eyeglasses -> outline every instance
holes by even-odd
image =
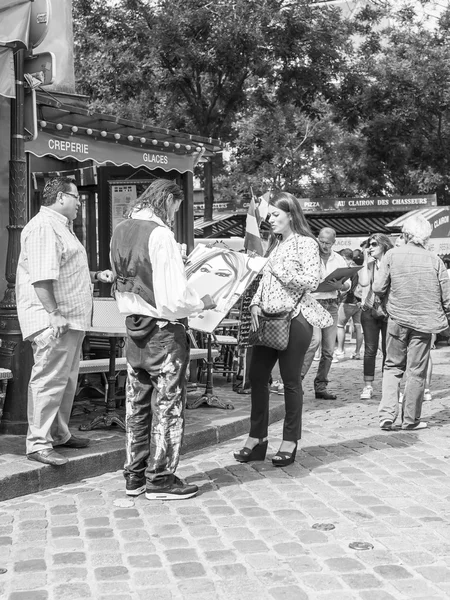
[[[80,200],[80,196],[69,192],[64,192],[62,193],[70,196],[71,196],[77,200]]]
[[[321,245],[332,246],[334,242],[327,242],[320,240],[320,237],[318,240]]]
[[[379,243],[375,241],[373,241],[369,243],[369,247],[373,247],[372,248],[380,246],[379,245]]]

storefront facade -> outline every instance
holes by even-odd
[[[73,178],[79,189],[82,200],[82,209],[74,225],[75,232],[87,249],[90,268],[95,270],[109,267],[109,242],[113,227],[123,218],[126,210],[153,179],[163,177],[176,180],[184,192],[185,200],[176,216],[175,233],[178,241],[186,243],[189,250],[193,248],[193,168],[198,161],[206,161],[221,149],[217,141],[89,111],[88,98],[75,94],[71,0],[9,0],[0,10],[0,232],[0,366],[12,370],[13,378],[8,386],[0,432],[23,435],[27,427],[26,416],[27,390],[32,361],[31,344],[23,341],[17,317],[15,302],[15,275],[20,249],[20,235],[25,225],[38,211],[45,182],[50,176],[63,175]],[[47,61],[55,66],[56,76],[42,86],[38,83],[35,90],[25,77],[27,56],[38,44],[40,53],[53,57]],[[109,295],[109,289],[99,289],[101,295]],[[40,27],[37,37],[33,32]]]

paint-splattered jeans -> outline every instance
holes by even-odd
[[[145,476],[149,483],[174,473],[178,465],[184,430],[184,414],[186,398],[186,372],[189,361],[189,343],[183,324],[167,322],[164,326],[157,326],[145,343],[137,345],[128,335],[126,354],[128,365],[128,373],[126,393],[126,461],[123,475]]]

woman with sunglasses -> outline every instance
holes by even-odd
[[[376,359],[381,333],[381,347],[383,356],[382,369],[383,369],[386,356],[386,346],[387,314],[384,309],[384,305],[371,289],[375,275],[378,270],[380,261],[386,252],[394,246],[386,235],[380,233],[371,235],[365,252],[365,260],[363,268],[359,272],[359,282],[362,288],[361,313],[361,321],[364,337],[364,355],[363,366],[364,386],[360,399],[371,399],[373,392],[373,385]]]

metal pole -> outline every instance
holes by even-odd
[[[9,211],[8,244],[5,273],[7,284],[7,288],[3,299],[0,303],[0,309],[9,309],[14,310],[16,306],[15,286],[16,272],[20,250],[20,234],[27,221],[27,174],[24,141],[24,79],[23,75],[24,57],[25,50],[18,50],[14,57],[16,82],[15,80],[16,97],[11,104],[11,138],[9,172]]]
[[[16,98],[11,101],[11,138],[9,172],[9,208],[8,243],[5,272],[7,287],[3,299],[0,303],[0,366],[12,370],[13,378],[7,388],[3,417],[0,427],[0,432],[12,434],[24,434],[27,428],[27,388],[33,360],[32,356],[31,345],[23,340],[17,316],[15,286],[17,265],[20,252],[20,235],[28,219],[27,186],[27,169],[24,142],[24,87],[23,80],[24,50],[17,50],[14,57]]]

